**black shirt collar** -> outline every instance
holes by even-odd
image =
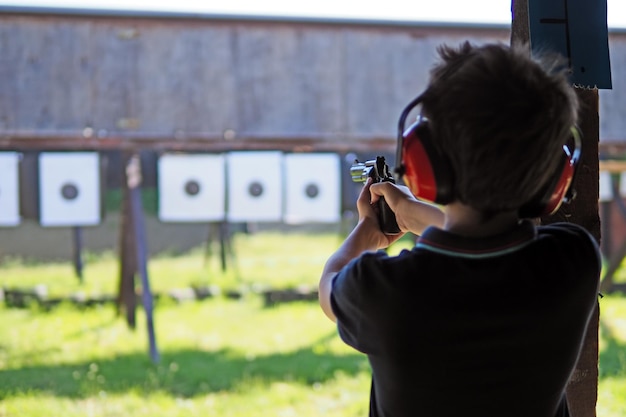
[[[434,227],[428,227],[416,242],[416,248],[420,248],[440,253],[444,253],[450,255],[477,258],[496,256],[515,251],[525,246],[536,238],[536,229],[533,223],[527,219],[519,223],[516,228],[508,232],[492,236],[476,238],[472,238],[459,235]]]

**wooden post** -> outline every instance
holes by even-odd
[[[576,182],[574,186],[577,191],[577,197],[570,205],[565,205],[553,216],[546,218],[542,218],[542,223],[546,224],[559,221],[566,221],[582,225],[600,242],[601,234],[599,211],[599,160],[598,156],[599,140],[599,98],[597,90],[575,89],[582,105],[580,120],[580,126],[583,136],[582,157]],[[572,417],[596,417],[598,379],[599,331],[599,304],[597,304],[587,330],[582,353],[568,386],[567,391]]]
[[[142,289],[142,301],[146,316],[150,356],[153,363],[158,363],[160,359],[156,344],[153,315],[153,296],[150,285],[147,267],[147,249],[141,195],[141,168],[139,158],[133,151],[123,151],[123,164],[124,168],[122,188],[123,192],[122,209],[120,224],[120,282],[118,298],[118,312],[124,307],[127,317],[127,322],[132,329],[136,328],[136,309],[135,274],[139,273]]]
[[[135,154],[130,159],[128,163],[126,173],[128,182],[130,209],[135,240],[135,255],[137,270],[140,277],[142,288],[142,301],[146,317],[146,321],[149,344],[149,351],[151,359],[153,363],[158,363],[160,359],[156,344],[153,315],[153,296],[149,280],[147,266],[147,248],[142,201],[141,196],[141,167],[139,157]]]
[[[122,193],[122,200],[120,213],[119,242],[120,277],[117,302],[118,310],[118,314],[125,313],[128,326],[134,330],[136,327],[136,310],[135,273],[137,270],[135,244],[135,231],[130,203],[130,192],[128,184],[127,171],[127,167],[132,157],[132,153],[125,151],[122,154],[122,168],[123,166],[121,187]]]
[[[574,186],[577,191],[577,197],[570,205],[563,205],[555,215],[541,218],[542,225],[560,221],[565,221],[582,225],[600,242],[600,223],[598,203],[599,195],[599,136],[598,93],[597,89],[575,89],[581,103],[580,126],[583,136],[582,156],[576,181]],[[567,388],[567,394],[571,417],[596,417],[598,378],[598,347],[599,307],[597,307],[589,324],[581,355]],[[511,44],[524,43],[528,44],[530,40],[528,8],[528,0],[512,0],[513,19],[511,37]]]

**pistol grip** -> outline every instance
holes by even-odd
[[[390,208],[383,197],[380,197],[378,201],[378,218],[381,229],[385,234],[390,235],[396,235],[402,232],[401,231],[396,220],[395,214]]]

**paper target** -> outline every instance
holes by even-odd
[[[613,191],[613,181],[612,176],[615,175],[607,171],[601,171],[599,175],[599,202],[606,202],[614,200],[615,197]],[[617,191],[619,192],[619,196],[622,197],[626,196],[626,172],[622,172],[619,176],[618,181],[618,186]]]
[[[238,222],[255,221],[262,222],[278,222],[282,220],[282,153],[273,151],[255,151],[245,152],[229,152],[227,160],[227,184],[228,204],[227,217],[230,222]]]
[[[620,175],[619,182],[619,193],[621,197],[622,197],[626,196],[626,172],[622,172]]]
[[[100,165],[98,152],[44,152],[39,155],[39,186],[40,208],[40,225],[45,226],[86,226],[99,224],[101,219],[100,178]]]
[[[341,181],[340,174],[340,157],[336,154],[321,153],[317,154],[285,154],[285,167],[286,199],[284,221],[291,224],[312,222],[333,223],[340,221],[340,185]]]
[[[166,222],[204,222],[225,220],[225,159],[223,155],[211,154],[165,154],[160,157],[158,163],[158,187],[159,219]]]
[[[612,201],[613,199],[612,183],[611,174],[606,171],[602,171],[599,175],[599,201],[604,202]]]
[[[0,226],[16,226],[20,224],[19,203],[19,190],[18,177],[19,161],[20,155],[16,152],[0,152]]]

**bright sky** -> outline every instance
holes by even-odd
[[[0,5],[20,6],[85,8],[106,9],[191,12],[198,13],[287,16],[330,18],[345,18],[387,20],[461,22],[507,24],[511,24],[510,0],[356,0],[316,0],[312,1],[292,0],[117,0],[0,0]],[[608,27],[626,28],[626,0],[607,0],[608,14]]]

